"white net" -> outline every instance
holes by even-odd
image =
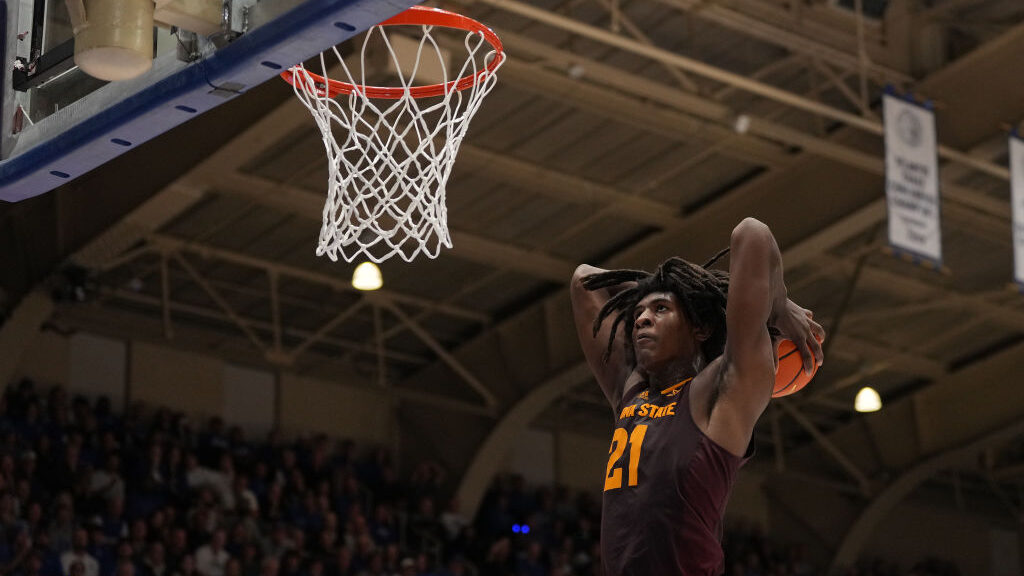
[[[439,47],[438,30],[450,35],[452,29],[429,26],[376,26],[367,32],[358,59],[358,71],[354,74],[337,48],[320,54],[321,80],[300,65],[291,69],[296,94],[312,113],[322,134],[328,158],[329,183],[317,253],[335,260],[368,259],[377,263],[396,255],[408,262],[420,254],[435,258],[442,247],[451,248],[445,201],[446,185],[459,148],[474,114],[495,83],[497,65],[487,66],[500,56],[479,32],[467,32],[462,43],[467,55],[460,69],[448,69],[447,50]],[[396,88],[367,88],[367,77],[380,67],[367,62],[381,53],[391,61],[385,67],[399,77]],[[405,54],[398,54],[390,34],[413,40],[415,63]],[[442,76],[435,96],[423,96],[424,79],[428,72]],[[330,66],[341,81],[356,87],[351,92],[332,97],[338,83],[327,76]],[[388,90],[393,97],[375,98],[376,91]]]

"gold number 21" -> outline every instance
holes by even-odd
[[[628,474],[628,486],[637,486],[638,476],[637,470],[642,446],[648,425],[637,425],[628,437],[625,428],[616,428],[613,435],[604,487],[605,491],[622,487],[622,468],[615,465],[621,457],[626,448],[627,441],[630,447]]]

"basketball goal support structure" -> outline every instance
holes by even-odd
[[[184,122],[240,95],[289,68],[411,7],[417,0],[263,0],[248,7],[244,29],[230,42],[216,49],[210,42],[201,47],[199,59],[185,62],[172,53],[156,57],[151,70],[135,79],[107,84],[36,123],[16,124],[25,118],[14,86],[12,69],[5,70],[2,82],[3,100],[0,147],[0,200],[15,202],[49,192]],[[19,40],[17,0],[0,1],[6,40],[1,61],[13,63]]]

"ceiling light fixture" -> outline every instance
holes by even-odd
[[[353,274],[352,281],[353,287],[359,290],[368,291],[376,290],[382,287],[383,284],[381,271],[377,265],[371,262],[363,262],[356,267]]]
[[[877,411],[881,409],[882,405],[881,399],[877,391],[870,387],[863,387],[858,393],[855,398],[855,402],[854,407],[856,411],[864,413]]]

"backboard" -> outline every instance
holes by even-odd
[[[50,191],[162,133],[213,108],[280,74],[282,70],[313,56],[416,4],[415,0],[187,0],[193,5],[206,3],[221,8],[219,30],[200,34],[172,27],[155,27],[152,69],[133,79],[107,82],[89,76],[74,65],[74,38],[68,4],[90,5],[79,0],[0,0],[0,26],[5,32],[0,60],[8,66],[0,78],[3,100],[0,121],[0,200],[14,202]],[[171,0],[160,0],[155,5],[170,4]]]

